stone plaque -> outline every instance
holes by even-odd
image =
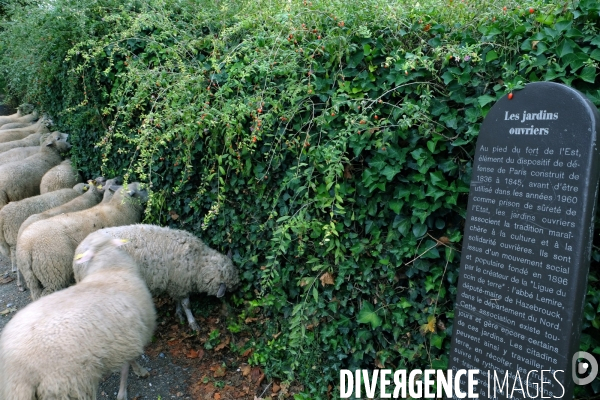
[[[529,84],[523,89],[501,99],[492,107],[482,124],[476,147],[464,234],[450,360],[450,369],[479,369],[478,398],[572,398],[573,386],[571,359],[579,346],[580,325],[586,292],[599,173],[597,138],[598,110],[583,94],[564,85],[544,82]],[[461,380],[462,391],[466,391],[466,380]]]

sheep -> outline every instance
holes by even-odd
[[[0,126],[10,123],[19,122],[32,122],[38,119],[39,117],[38,113],[35,111],[29,114],[25,115],[21,114],[21,107],[19,107],[16,113],[11,115],[4,116],[0,116]]]
[[[189,232],[151,225],[140,224],[101,229],[91,234],[84,239],[75,253],[81,253],[89,241],[94,241],[104,235],[129,241],[123,248],[136,262],[140,269],[141,274],[153,295],[166,293],[177,302],[177,312],[182,320],[181,308],[182,306],[187,317],[188,323],[193,330],[199,331],[199,327],[190,309],[189,302],[189,293],[202,292],[222,298],[226,289],[234,289],[239,283],[238,271],[232,262],[231,258],[220,253],[204,244],[201,240]],[[76,281],[80,274],[78,266],[74,264],[74,274]]]
[[[23,139],[19,140],[12,141],[10,142],[0,143],[0,153],[3,153],[13,149],[22,147],[37,146],[39,150],[40,144],[50,135],[47,133],[35,133],[30,135]]]
[[[40,185],[40,193],[42,194],[59,189],[72,187],[78,183],[82,182],[81,175],[72,166],[70,159],[67,159],[58,165],[50,169],[42,178]]]
[[[102,202],[107,202],[112,196],[113,192],[104,189],[110,186],[120,184],[122,179],[119,177],[107,180],[101,176],[92,181],[88,181],[88,190],[81,196],[77,197],[69,202],[40,213],[32,215],[24,221],[18,231],[17,240],[28,226],[35,222],[50,218],[57,215],[84,210],[92,207]],[[106,194],[110,192],[110,197]]]
[[[127,377],[130,364],[136,373],[147,376],[148,372],[133,361],[143,353],[144,346],[149,343],[156,325],[156,313],[150,293],[140,276],[133,260],[118,247],[123,242],[106,237],[90,244],[74,261],[80,263],[81,279],[76,285],[50,295],[30,304],[14,315],[4,328],[0,338],[0,400],[95,399],[100,381],[105,374],[121,369],[121,380],[117,400],[127,400]]]
[[[147,200],[147,192],[141,189],[139,182],[129,184],[127,188],[122,188],[106,203],[101,203],[89,209],[55,216],[48,219],[33,223],[23,230],[17,241],[16,254],[17,268],[24,278],[31,293],[31,299],[36,300],[42,296],[68,286],[73,279],[72,259],[76,247],[91,232],[107,227],[132,224],[141,221],[143,209],[142,203]],[[106,189],[112,190],[114,186]]]
[[[71,147],[66,141],[68,135],[60,132],[54,132],[47,138],[41,146],[40,152],[20,161],[16,161],[6,164],[0,166],[0,209],[6,205],[9,201],[15,201],[40,194],[40,183],[44,174],[51,168],[59,164],[62,160],[60,153],[67,150]]]
[[[26,127],[33,125],[33,123],[29,122],[15,122],[11,123],[8,123],[0,126],[0,131],[4,130],[11,129]]]
[[[0,131],[0,143],[4,143],[25,138],[31,134],[36,133],[43,133],[50,132],[46,124],[47,122],[46,118],[41,118],[37,123],[26,127],[12,129]]]
[[[80,184],[71,189],[62,189],[13,202],[11,202],[0,210],[0,252],[11,259],[12,267],[12,272],[17,272],[15,259],[17,236],[21,224],[30,216],[50,209],[70,201],[84,193],[89,187],[89,185]],[[17,273],[17,285],[21,288],[20,275]]]
[[[5,164],[9,162],[22,160],[30,156],[39,152],[40,148],[39,143],[37,146],[17,147],[2,153],[0,153],[0,165]]]

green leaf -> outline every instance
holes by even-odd
[[[596,75],[596,68],[594,67],[587,67],[583,68],[579,75],[580,78],[585,81],[590,83],[594,83]]]
[[[419,238],[423,236],[427,233],[427,226],[423,224],[419,223],[417,223],[413,225],[412,229],[413,235],[414,233],[415,237]]]
[[[382,320],[377,314],[374,309],[373,305],[366,301],[363,302],[363,307],[360,311],[357,317],[357,320],[359,323],[370,324],[373,329],[377,328],[382,325]]]
[[[479,97],[478,96],[477,100],[480,106],[483,107],[489,103],[496,101],[496,98],[489,95],[483,95]]]
[[[494,60],[498,59],[498,55],[496,51],[492,50],[491,50],[486,54],[486,58],[485,60],[486,62],[490,62]]]

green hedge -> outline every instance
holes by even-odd
[[[243,330],[244,318],[259,310],[263,334],[255,339],[251,362],[263,365],[269,375],[302,382],[311,397],[324,396],[337,382],[340,368],[443,368],[447,365],[463,227],[475,142],[481,121],[496,100],[530,81],[549,80],[566,83],[584,92],[596,105],[600,105],[600,92],[595,84],[600,51],[599,4],[591,0],[553,4],[537,0],[525,8],[517,2],[425,1],[417,4],[384,0],[310,1],[176,1],[55,0],[49,6],[14,8],[0,35],[3,52],[0,63],[8,94],[16,101],[30,102],[52,115],[60,128],[72,134],[72,158],[85,176],[120,174],[149,183],[152,190],[146,221],[188,229],[222,252],[232,249],[244,283],[232,300],[244,309],[230,331]],[[581,348],[600,353],[599,328],[600,289],[595,265],[590,277]],[[599,391],[599,379],[587,391]]]

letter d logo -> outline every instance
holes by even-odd
[[[598,373],[598,364],[594,357],[590,354],[586,352],[580,351],[574,354],[572,358],[572,375],[574,383],[578,385],[586,385],[590,383],[594,380]],[[583,375],[589,370],[589,375],[583,379],[579,377]],[[582,358],[586,360],[584,362],[578,363],[578,359]]]

